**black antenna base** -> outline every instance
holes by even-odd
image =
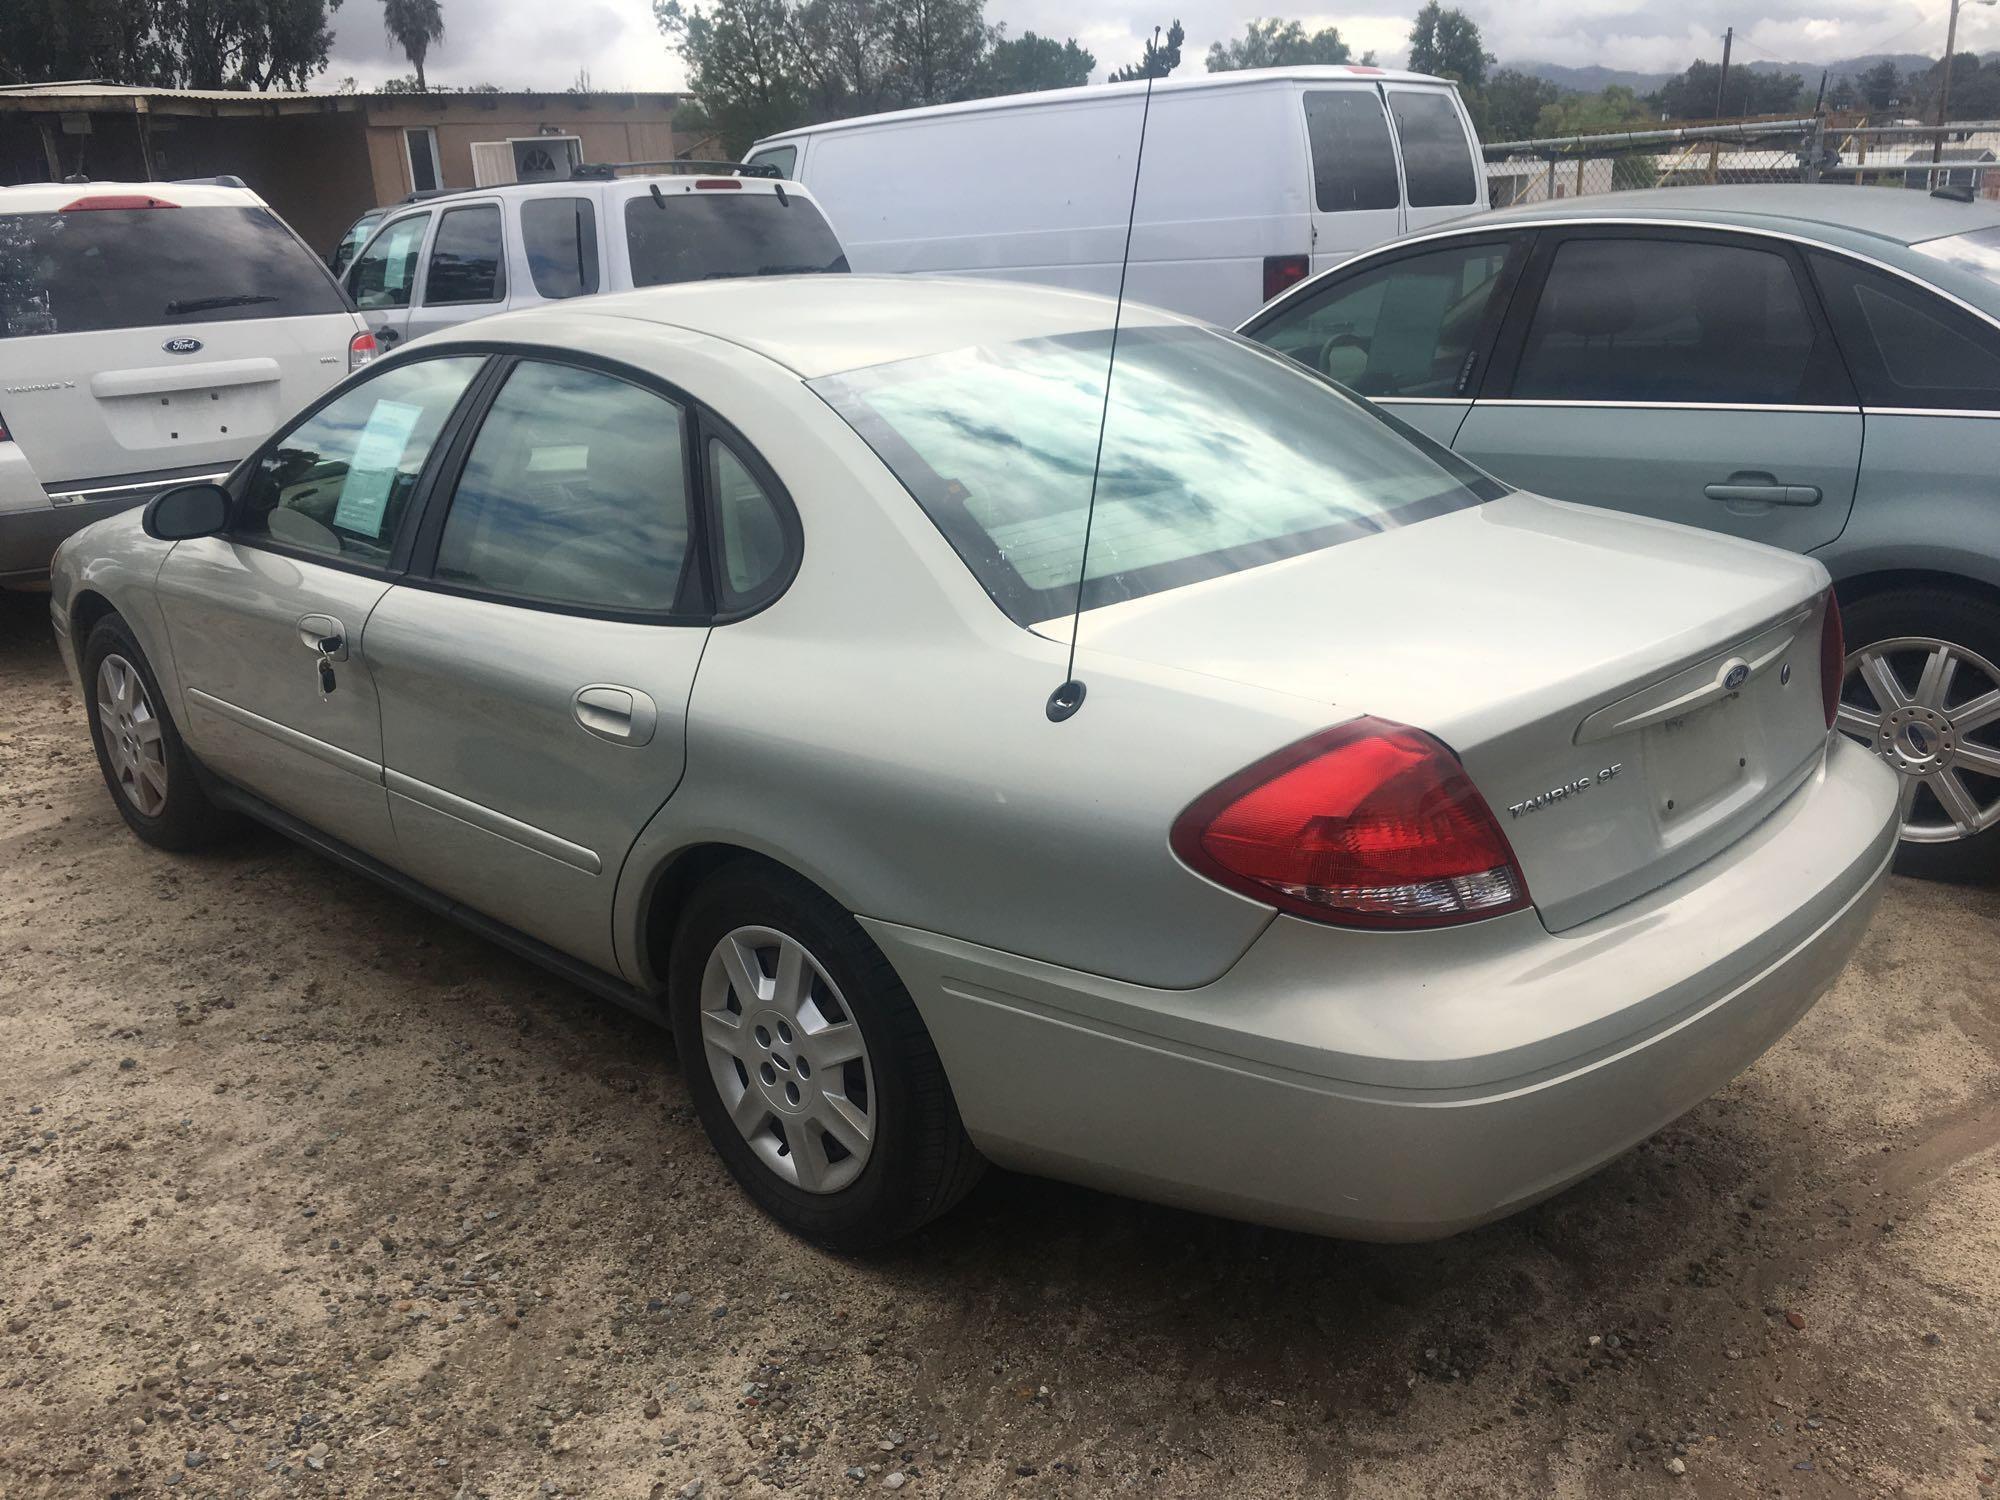
[[[1070,679],[1062,684],[1051,693],[1046,705],[1046,715],[1051,722],[1060,723],[1072,717],[1079,709],[1086,695],[1086,687],[1080,680]]]

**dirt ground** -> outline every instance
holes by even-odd
[[[2000,1495],[2000,892],[1897,882],[1851,970],[1787,1041],[1729,1089],[1580,1187],[1512,1221],[1432,1247],[1370,1247],[1292,1236],[993,1173],[957,1213],[896,1253],[850,1262],[812,1252],[765,1222],[732,1187],[696,1125],[667,1037],[270,835],[191,859],[144,849],[113,814],[37,597],[0,594],[0,1496],[755,1496],[773,1493],[1545,1496]]]

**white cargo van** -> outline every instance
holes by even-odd
[[[1155,83],[1134,227],[1128,296],[1233,327],[1268,298],[1361,249],[1488,205],[1478,141],[1454,84],[1428,76],[1363,66],[1317,66],[1214,74]],[[1113,294],[1116,290],[1145,85],[1128,83],[1053,90],[832,122],[760,140],[747,160],[807,186],[836,225],[854,271],[1010,277]]]

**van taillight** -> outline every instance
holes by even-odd
[[[1362,717],[1294,744],[1219,784],[1190,805],[1172,826],[1170,847],[1191,869],[1234,891],[1297,916],[1335,925],[1375,928],[1434,928],[1522,910],[1531,905],[1525,879],[1501,826],[1453,753],[1427,733],[1385,720]]]
[[[1820,658],[1824,715],[1827,727],[1830,731],[1835,724],[1845,673],[1844,632],[1839,607],[1834,592],[1830,588],[1826,594],[1822,625]]]
[[[1310,268],[1309,256],[1305,255],[1266,256],[1263,261],[1263,299],[1268,301],[1306,279]]]
[[[356,334],[351,338],[348,351],[348,367],[351,372],[370,362],[377,356],[379,349],[376,337],[373,332],[365,330]]]

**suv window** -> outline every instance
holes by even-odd
[[[232,534],[249,541],[268,540],[323,555],[376,564],[387,562],[401,521],[436,438],[483,361],[480,356],[422,359],[390,366],[343,392],[268,447],[251,470]]]
[[[729,277],[848,271],[848,264],[838,240],[816,207],[793,191],[781,199],[775,192],[736,190],[687,190],[660,195],[638,194],[625,200],[625,229],[634,287]]]
[[[797,146],[786,145],[772,148],[756,154],[748,159],[748,165],[775,169],[782,178],[791,179],[796,166]]]
[[[110,209],[0,215],[0,338],[338,313],[347,309],[324,267],[266,208],[206,207]]]
[[[418,259],[430,214],[418,213],[395,220],[382,229],[357,257],[347,273],[347,286],[358,307],[364,310],[408,307],[412,296]]]
[[[1388,124],[1378,95],[1373,89],[1351,89],[1307,92],[1304,96],[1317,208],[1324,212],[1398,208],[1399,190]]]
[[[1556,253],[1529,327],[1511,395],[1521,399],[1787,404],[1805,400],[1815,364],[1817,334],[1788,258],[1772,251],[1702,241],[1583,238],[1565,241]]]
[[[1316,296],[1290,305],[1251,331],[1250,336],[1367,395],[1445,397],[1457,394],[1461,375],[1509,255],[1508,243],[1488,243],[1451,247],[1401,258],[1340,280]]]
[[[536,292],[551,300],[591,294],[599,290],[599,257],[594,203],[589,198],[575,197],[532,198],[521,203],[522,242]]]
[[[682,410],[664,397],[598,371],[528,360],[515,368],[484,419],[457,485],[441,535],[434,575],[442,582],[531,601],[626,613],[665,613],[687,608],[697,570],[688,569],[689,525]]]
[[[1400,145],[1410,206],[1419,207],[1472,204],[1478,200],[1478,181],[1463,124],[1451,96],[1435,91],[1390,90],[1388,97]]]
[[[1879,273],[1838,257],[1814,253],[1810,261],[1822,288],[1837,336],[1850,360],[1863,403],[1871,406],[2000,410],[2000,331],[1900,278]]]
[[[501,217],[497,204],[450,209],[442,214],[430,251],[423,300],[426,306],[500,301],[505,295],[505,277],[501,262],[502,252]]]

